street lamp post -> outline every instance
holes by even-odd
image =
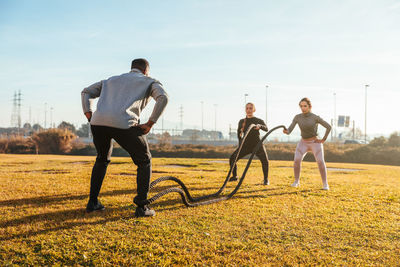
[[[336,107],[336,92],[334,92],[334,118],[333,122],[334,126],[333,124],[334,130],[333,129],[334,134],[334,141],[336,140],[337,134],[337,122]]]
[[[215,115],[214,128],[214,135],[216,141],[217,135],[217,104],[214,104],[215,111]]]
[[[365,132],[364,130],[365,134],[365,143],[367,143],[367,89],[369,86],[370,85],[365,85]]]
[[[53,128],[53,112],[54,108],[52,106],[50,109],[50,128]]]
[[[267,119],[268,117],[268,93],[267,95],[268,91],[268,85],[264,86],[266,87],[266,111],[265,124],[268,125]]]
[[[44,111],[45,114],[44,123],[44,129],[46,129],[47,123],[47,103],[44,103],[45,109],[44,107],[45,111],[44,109],[45,113]]]
[[[201,101],[201,126],[202,132],[204,128],[203,125],[203,117],[204,119],[203,114],[204,111],[203,108],[204,101]]]
[[[245,103],[244,103],[246,106],[247,102],[247,98],[248,94],[246,93],[245,95],[244,93]]]

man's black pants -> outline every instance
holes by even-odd
[[[112,139],[114,139],[122,148],[128,152],[137,167],[137,195],[134,202],[140,206],[140,202],[147,199],[147,196],[149,189],[151,174],[151,155],[146,137],[142,133],[141,127],[132,127],[128,129],[120,129],[111,127],[91,125],[93,140],[97,153],[96,161],[92,171],[90,189],[90,200],[96,202],[106,173],[107,167],[110,162],[110,158],[112,153]]]
[[[269,163],[267,154],[264,146],[261,146],[259,150],[257,151],[256,155],[261,162],[264,177],[264,181],[268,181]],[[238,160],[252,153],[257,143],[245,143],[242,148],[238,156]],[[233,153],[230,158],[230,166],[232,167],[233,164],[236,158],[239,148],[237,148]],[[236,163],[232,171],[232,176],[235,177],[237,176],[237,168]]]

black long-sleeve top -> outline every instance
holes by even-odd
[[[253,118],[245,118],[240,120],[238,124],[237,135],[240,143],[250,125],[253,124],[257,125],[257,124],[261,125],[260,129],[264,131],[268,131],[268,129],[264,121],[263,120],[256,117],[251,117]],[[253,143],[257,143],[260,139],[260,135],[259,130],[255,130],[254,127],[249,133],[247,139],[246,138],[246,143],[250,142]],[[244,122],[245,124],[243,129],[243,126]]]

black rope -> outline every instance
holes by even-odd
[[[249,133],[256,125],[252,124],[247,131],[239,147],[234,163],[231,167],[223,184],[220,189],[216,192],[212,194],[207,195],[194,198],[191,195],[188,189],[183,182],[179,179],[175,177],[171,176],[167,176],[161,177],[155,180],[150,184],[149,191],[155,187],[158,184],[164,181],[173,181],[177,183],[181,188],[177,187],[171,187],[164,190],[160,192],[154,196],[140,203],[142,205],[146,205],[150,204],[154,202],[160,198],[170,193],[176,192],[180,195],[184,204],[189,207],[193,207],[197,206],[210,204],[229,199],[238,191],[246,175],[252,161],[254,157],[257,152],[262,146],[265,139],[274,131],[280,128],[286,129],[286,127],[282,125],[273,128],[266,133],[260,140],[254,148],[249,158],[246,166],[238,183],[234,189],[227,195],[219,196],[225,188],[228,182],[233,169],[238,160],[238,156]]]

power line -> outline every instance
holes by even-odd
[[[15,91],[14,94],[12,101],[13,103],[13,107],[11,117],[11,127],[17,127],[18,122],[17,115],[18,117],[17,112],[17,94]]]
[[[17,104],[18,120],[18,131],[21,127],[21,99],[22,101],[21,97],[22,95],[20,89],[18,93]]]
[[[21,99],[22,94],[20,90],[19,89],[18,94],[16,90],[14,93],[14,94],[12,102],[13,102],[13,108],[11,116],[11,127],[14,127],[18,129],[18,134],[21,127],[21,103],[22,97]]]

